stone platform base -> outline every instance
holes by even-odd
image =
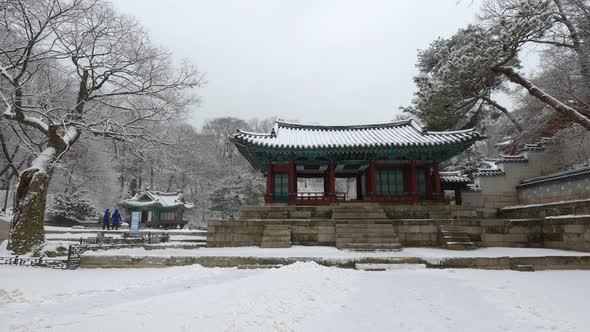
[[[81,268],[155,268],[198,264],[207,267],[234,267],[247,266],[251,267],[260,266],[264,267],[288,265],[297,262],[315,262],[322,265],[344,268],[355,268],[356,265],[369,264],[374,266],[380,264],[390,265],[395,264],[423,264],[428,268],[463,268],[501,270],[514,269],[515,266],[529,266],[535,270],[572,270],[577,269],[590,270],[590,256],[558,256],[524,257],[470,257],[429,259],[418,257],[391,257],[326,259],[314,257],[246,257],[224,256],[182,257],[164,257],[96,256],[84,255],[81,259]]]
[[[338,246],[342,239],[346,238],[350,244],[362,243],[366,249],[395,245],[395,247],[440,247],[451,242],[467,243],[471,246],[461,245],[465,249],[472,249],[471,244],[475,247],[511,247],[548,248],[584,251],[590,251],[590,215],[583,214],[567,215],[560,215],[556,212],[577,213],[581,211],[576,202],[566,209],[564,204],[529,208],[505,209],[501,210],[499,216],[494,209],[477,209],[461,206],[382,206],[376,205],[350,206],[294,207],[290,206],[278,207],[245,207],[241,209],[239,220],[213,220],[209,222],[207,237],[207,247],[228,247],[261,246],[265,227],[278,227],[282,229],[290,228],[290,245],[319,246]],[[461,230],[460,234],[456,232],[445,240],[444,227]],[[350,227],[354,236],[345,236],[346,227]]]

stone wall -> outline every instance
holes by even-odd
[[[518,196],[519,200],[519,204],[528,204],[554,202],[590,198],[590,177],[578,177],[574,178],[569,178],[558,181],[541,183],[528,185],[522,185],[517,187]]]
[[[513,219],[542,219],[548,216],[579,215],[590,214],[590,199],[579,200],[540,204],[522,205],[505,207],[498,210],[498,217],[506,219],[508,218]]]
[[[567,216],[549,217],[545,217],[545,222],[543,227],[544,245],[547,248],[562,249],[586,251],[590,251],[590,215],[574,217],[565,215]]]

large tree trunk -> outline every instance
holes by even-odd
[[[590,119],[573,108],[568,106],[547,93],[523,77],[511,67],[498,67],[493,69],[496,73],[504,75],[512,82],[524,87],[530,94],[553,108],[557,111],[565,115],[574,121],[578,123],[590,131]]]
[[[51,175],[37,168],[30,168],[22,172],[19,178],[19,182],[16,194],[16,204],[10,230],[10,239],[8,245],[8,249],[19,255],[29,253],[34,251],[42,246],[44,242],[44,216],[46,201],[47,191]]]
[[[31,167],[24,170],[19,176],[19,181],[15,197],[14,215],[12,220],[8,245],[8,249],[19,255],[30,253],[41,248],[44,242],[44,217],[48,188],[52,173],[52,169],[49,164],[56,160],[57,149],[50,147],[46,149],[33,160]]]

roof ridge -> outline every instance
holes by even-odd
[[[335,130],[358,129],[364,129],[385,127],[389,127],[407,125],[412,123],[414,119],[406,119],[404,120],[400,120],[383,123],[377,123],[358,125],[329,125],[311,124],[307,124],[295,123],[279,120],[276,121],[279,127],[294,128],[301,128],[320,129]]]

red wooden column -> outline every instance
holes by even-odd
[[[433,165],[434,181],[434,191],[436,195],[438,200],[442,200],[443,198],[441,186],[441,183],[439,169],[439,161],[435,160]]]
[[[270,160],[267,160],[267,173],[266,186],[265,203],[272,203],[273,199],[274,191],[274,177],[272,164]]]
[[[420,199],[419,198],[417,183],[416,162],[412,160],[409,165],[409,177],[410,185],[409,190],[412,200],[416,202]]]
[[[433,198],[433,194],[432,175],[430,165],[425,165],[427,166],[425,169],[425,182],[427,191],[426,196],[426,197],[428,200],[432,200]]]
[[[328,170],[328,198],[331,202],[335,202],[336,200],[336,196],[335,194],[336,190],[335,169],[335,162],[332,160],[329,161]]]
[[[367,183],[367,195],[369,199],[374,201],[378,199],[377,193],[376,180],[376,169],[375,160],[371,159],[369,161],[369,166],[367,171],[367,175],[366,179]]]
[[[290,159],[289,164],[288,171],[289,183],[288,181],[289,186],[288,191],[289,189],[288,196],[288,201],[291,205],[296,203],[297,193],[297,185],[296,166],[294,161]]]

